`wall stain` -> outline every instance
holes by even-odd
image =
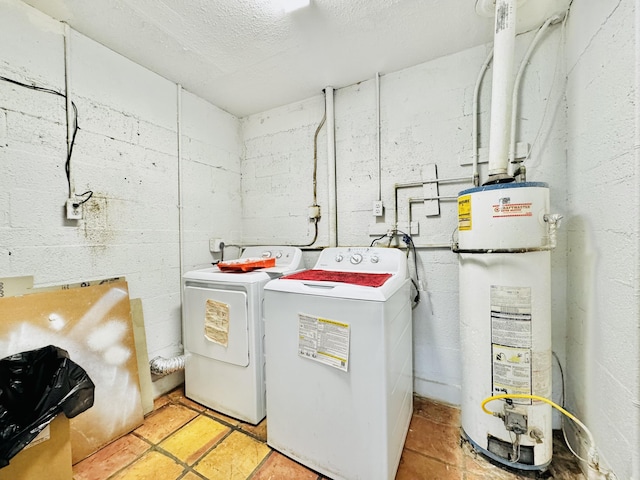
[[[108,197],[95,193],[88,202],[84,204],[84,217],[82,231],[88,246],[94,254],[106,252],[108,245],[114,241],[116,233],[110,227],[108,220]]]

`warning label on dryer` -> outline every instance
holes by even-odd
[[[299,331],[298,352],[299,356],[325,364],[344,371],[348,371],[350,332],[350,325],[346,323],[299,313]]]

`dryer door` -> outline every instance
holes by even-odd
[[[249,364],[249,352],[247,306],[247,293],[244,291],[186,286],[184,293],[185,310],[184,333],[185,351],[244,367]]]

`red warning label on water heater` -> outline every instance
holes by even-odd
[[[532,203],[501,203],[493,205],[493,218],[510,217],[528,217],[532,216]]]

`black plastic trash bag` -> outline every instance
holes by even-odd
[[[0,360],[0,468],[8,465],[10,459],[18,453],[38,435],[59,412],[64,412],[68,418],[72,418],[90,408],[94,401],[94,384],[82,368],[69,359],[68,353],[62,349],[51,345],[46,347],[9,356]]]

